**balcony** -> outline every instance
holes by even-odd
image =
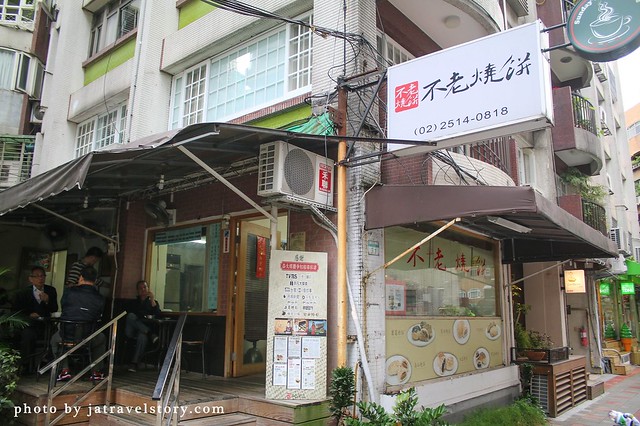
[[[559,206],[594,229],[602,233],[604,235],[608,237],[606,221],[606,211],[603,207],[593,202],[585,200],[579,195],[575,194],[571,194],[558,197],[558,202]]]
[[[5,189],[21,182],[29,178],[31,173],[31,168],[33,156],[34,142],[35,138],[32,136],[0,136],[0,190]]]
[[[553,96],[555,125],[552,129],[553,145],[556,156],[568,166],[575,167],[585,174],[591,176],[598,174],[603,164],[603,160],[600,155],[601,149],[601,142],[598,136],[599,131],[594,108],[587,99],[572,93],[570,87],[561,87],[553,90]]]

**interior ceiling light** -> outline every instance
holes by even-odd
[[[487,216],[487,220],[490,222],[508,229],[521,233],[528,233],[532,231],[532,229],[528,227],[521,225],[501,217],[491,216]]]
[[[451,29],[456,28],[460,25],[461,20],[459,16],[455,15],[449,15],[443,19],[444,24],[446,27]]]

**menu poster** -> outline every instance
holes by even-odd
[[[277,250],[271,253],[269,267],[269,286],[267,335],[267,377],[271,376],[273,380],[267,380],[265,394],[267,399],[296,399],[320,400],[326,398],[327,368],[327,333],[328,329],[327,312],[327,254],[318,252],[287,251]],[[284,373],[286,380],[281,380]]]
[[[274,363],[281,363],[286,362],[287,358],[287,337],[275,336],[274,339]]]
[[[287,389],[301,389],[301,359],[297,358],[289,358],[287,365]]]
[[[321,354],[320,350],[321,344],[321,339],[318,337],[302,337],[302,358],[320,358]]]
[[[315,389],[315,367],[316,361],[313,359],[302,359],[302,389]]]
[[[273,371],[273,386],[286,386],[287,374],[287,364],[274,364]]]
[[[302,338],[300,337],[289,337],[289,343],[288,358],[299,358],[301,357],[302,349]]]

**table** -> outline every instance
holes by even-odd
[[[57,326],[59,318],[47,317],[39,317],[31,320],[33,325],[43,325],[44,329],[43,340],[38,339],[35,343],[35,352],[29,356],[30,360],[30,369],[35,367],[36,373],[40,366],[41,362],[46,358],[48,354],[52,355],[50,345],[51,336],[57,331]]]
[[[172,334],[176,324],[177,320],[170,318],[157,317],[149,318],[146,317],[141,320],[146,324],[157,334],[159,338],[157,347],[147,353],[157,352],[157,367],[160,368],[167,350],[171,341]]]

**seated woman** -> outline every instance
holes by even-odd
[[[144,321],[145,317],[158,315],[162,312],[153,294],[149,289],[148,283],[144,280],[141,280],[136,283],[137,295],[136,299],[130,302],[126,309],[128,313],[126,319],[125,333],[128,338],[136,340],[136,347],[128,371],[132,372],[136,372],[149,341],[155,344],[158,340],[158,336],[152,333],[151,329]]]

